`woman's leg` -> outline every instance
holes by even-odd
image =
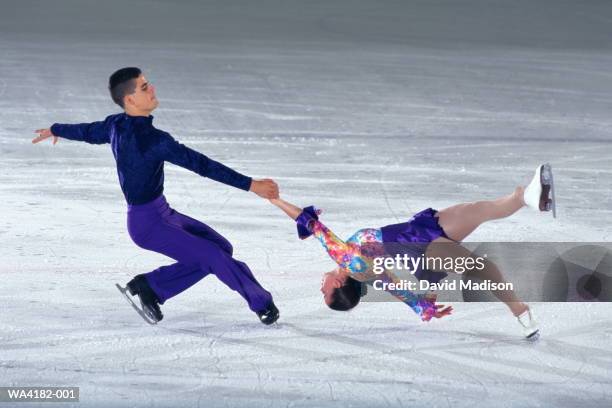
[[[427,247],[426,254],[426,258],[437,258],[444,259],[448,257],[455,258],[474,258],[473,253],[459,244],[445,238],[441,237],[435,240]],[[501,272],[495,263],[485,259],[484,262],[485,267],[481,270],[475,269],[465,272],[471,277],[475,277],[484,280],[489,280],[496,283],[506,283]],[[520,301],[513,290],[497,290],[492,292],[498,299],[506,304],[514,315],[518,316],[527,310],[528,306],[524,303]],[[447,270],[442,270],[439,272],[457,273],[455,270],[449,269]]]
[[[513,193],[504,197],[495,200],[485,201],[479,201],[455,205],[438,211],[439,223],[448,237],[455,241],[462,241],[480,225],[487,221],[508,217],[516,212],[525,205],[523,198],[524,187],[517,187]]]

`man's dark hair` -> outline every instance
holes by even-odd
[[[332,301],[328,306],[332,309],[338,311],[347,311],[355,307],[359,303],[361,298],[365,292],[364,284],[352,278],[348,277],[342,287],[334,289],[332,293]]]
[[[121,107],[124,108],[124,104],[123,100],[125,96],[134,93],[136,86],[135,80],[141,75],[142,71],[136,67],[126,67],[118,70],[111,75],[109,79],[109,90],[113,101]]]

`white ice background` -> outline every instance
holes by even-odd
[[[410,407],[603,407],[612,404],[612,330],[609,304],[533,304],[542,328],[542,339],[533,345],[521,340],[519,326],[502,305],[456,303],[452,317],[424,324],[405,306],[398,303],[368,303],[347,314],[327,310],[319,292],[320,275],[334,266],[315,240],[299,242],[293,224],[263,199],[208,180],[172,165],[166,165],[166,195],[173,208],[211,224],[234,243],[237,258],[247,262],[281,308],[278,326],[263,327],[240,298],[211,276],[164,305],[165,320],[149,328],[120,297],[113,284],[173,261],[133,245],[126,231],[126,205],[120,191],[110,148],[68,141],[32,145],[33,130],[57,122],[93,122],[118,111],[106,92],[108,74],[125,65],[139,65],[156,85],[161,103],[153,123],[188,145],[251,176],[276,178],[285,197],[302,205],[315,204],[325,209],[324,221],[343,237],[360,228],[402,221],[423,208],[497,197],[526,181],[538,162],[551,161],[558,183],[559,219],[524,210],[509,218],[485,225],[469,238],[473,241],[611,241],[612,212],[612,3],[607,1],[298,1],[3,0],[0,11],[0,386],[41,385],[80,386],[81,400],[75,407]]]

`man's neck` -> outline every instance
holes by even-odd
[[[125,111],[126,114],[133,117],[137,117],[139,116],[146,117],[150,116],[151,112],[152,111],[145,111],[135,110],[128,108],[126,108]]]

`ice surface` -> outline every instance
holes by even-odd
[[[321,273],[333,266],[315,241],[298,242],[292,224],[263,200],[167,165],[166,195],[174,208],[213,225],[234,243],[237,257],[247,262],[281,308],[280,325],[263,328],[238,296],[211,277],[164,305],[165,320],[154,328],[147,326],[126,304],[113,285],[172,261],[133,245],[125,228],[125,210],[110,149],[62,140],[57,146],[30,144],[33,130],[57,122],[94,121],[116,111],[107,94],[105,82],[114,68],[139,65],[156,85],[161,103],[154,123],[185,143],[251,176],[276,178],[288,200],[324,207],[326,224],[345,237],[359,228],[401,221],[423,208],[498,196],[527,181],[538,162],[552,162],[558,187],[559,219],[527,212],[483,226],[470,241],[610,241],[612,210],[612,6],[611,2],[505,1],[236,1],[52,1],[13,0],[0,3],[0,240],[2,251],[0,298],[0,385],[81,386],[81,407],[227,407],[349,407],[416,406],[489,407],[606,406],[612,402],[612,321],[609,304],[534,304],[542,326],[542,340],[536,344],[524,343],[513,317],[498,304],[456,304],[453,317],[424,325],[401,303],[365,304],[347,315],[326,310],[318,290]]]

